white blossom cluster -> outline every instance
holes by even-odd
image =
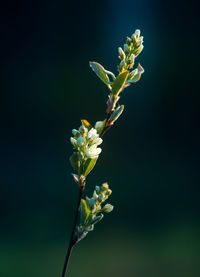
[[[75,129],[72,130],[72,135],[73,133],[74,137],[71,137],[70,140],[75,149],[79,151],[83,157],[84,159],[91,158],[89,159],[94,159],[98,158],[99,154],[101,153],[102,149],[98,147],[103,141],[99,136],[96,129],[95,128],[91,128],[90,130],[83,125],[77,130]]]

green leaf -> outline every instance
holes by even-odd
[[[117,77],[114,82],[112,86],[112,93],[114,96],[118,96],[121,91],[124,87],[126,81],[129,73],[130,72],[126,70],[126,71],[121,72]]]
[[[86,201],[83,199],[81,199],[80,212],[80,224],[83,225],[87,224],[87,220],[88,220],[90,214],[90,210],[87,205]]]
[[[92,220],[91,220],[90,224],[95,224],[101,220],[102,220],[102,219],[104,216],[105,215],[101,214],[97,216]]]
[[[101,80],[103,82],[110,88],[111,88],[110,84],[111,84],[110,80],[108,76],[105,71],[106,71],[103,66],[96,62],[89,62],[90,66],[92,69]]]
[[[91,171],[94,167],[98,158],[94,159],[92,159],[88,158],[85,163],[83,167],[83,173],[81,173],[85,176],[87,176]]]
[[[132,79],[127,81],[130,83],[135,83],[140,80],[141,76],[144,72],[144,71],[143,67],[139,64],[138,63],[137,69],[135,70],[137,70],[135,75],[131,78]]]
[[[119,117],[122,113],[124,109],[124,105],[120,105],[122,106],[117,107],[113,113],[112,114],[110,118],[110,121],[114,123]]]
[[[80,164],[79,153],[78,152],[74,152],[71,156],[70,159],[69,159],[72,166],[74,170],[76,170],[78,172],[80,168]]]
[[[89,207],[90,199],[87,195],[86,197],[86,202],[88,207]]]

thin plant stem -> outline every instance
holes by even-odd
[[[85,180],[81,185],[80,183],[79,194],[76,211],[73,224],[72,231],[68,248],[64,264],[63,268],[62,275],[61,277],[65,277],[66,276],[69,262],[71,253],[73,248],[75,245],[77,241],[76,237],[75,239],[75,234],[78,218],[80,210],[80,206],[83,193],[84,193],[85,185]],[[111,113],[110,112],[107,116],[105,125],[100,135],[98,136],[103,137],[103,136],[107,130],[108,131],[110,129],[111,125],[108,125],[109,120],[111,115]]]
[[[65,277],[66,276],[68,267],[71,254],[73,248],[77,241],[75,237],[74,239],[76,228],[77,223],[80,210],[80,207],[82,196],[84,192],[85,187],[85,183],[81,184],[79,190],[79,194],[76,211],[73,224],[71,235],[67,252],[65,259],[65,260],[61,277]],[[110,115],[108,115],[105,126],[102,131],[100,135],[102,138],[105,133],[111,126],[107,126],[108,121],[110,117]]]
[[[67,272],[70,256],[73,248],[77,241],[76,237],[75,239],[75,234],[77,222],[80,209],[81,199],[84,191],[85,185],[83,184],[84,185],[80,185],[79,191],[79,195],[77,205],[76,211],[74,219],[73,224],[71,235],[67,252],[63,268],[62,275],[60,276],[64,277],[66,277],[65,276]]]

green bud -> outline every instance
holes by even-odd
[[[128,60],[128,64],[134,64],[135,57],[136,56],[132,53]]]
[[[98,186],[96,186],[95,189],[98,194],[100,191],[100,187]]]
[[[136,57],[141,53],[144,47],[142,44],[140,47],[134,50],[134,53]]]
[[[132,42],[135,43],[137,39],[137,38],[135,34],[136,33],[132,34],[131,39],[132,37]]]
[[[70,141],[75,148],[77,147],[77,143],[76,138],[75,140],[72,136],[70,139]]]
[[[140,37],[140,33],[141,33],[139,29],[136,29],[135,32],[136,37],[139,38]]]
[[[79,131],[81,134],[85,134],[87,131],[86,127],[82,125],[79,129]]]
[[[132,39],[129,37],[128,36],[126,42],[128,46],[130,46],[132,42]]]
[[[89,202],[90,209],[91,208],[93,208],[95,204],[95,200],[94,197],[92,197]]]
[[[77,140],[77,145],[80,147],[84,145],[85,144],[85,140],[81,135]]]
[[[129,54],[130,50],[128,45],[126,44],[124,44],[124,50],[125,54]]]
[[[119,65],[119,70],[120,72],[124,70],[124,68],[126,65],[126,64],[124,60],[122,60]]]
[[[139,39],[138,37],[137,44],[137,45],[141,45],[143,42],[143,37],[142,35]]]
[[[106,196],[107,194],[108,196],[112,194],[112,190],[110,189],[109,188],[106,192]]]
[[[125,65],[125,61],[123,59],[120,63],[120,67],[124,67]]]
[[[98,199],[100,202],[104,199],[105,196],[103,194],[99,194]]]
[[[107,183],[103,183],[101,187],[101,191],[104,191],[109,189],[108,183],[106,182]]]
[[[103,207],[102,212],[109,213],[113,210],[114,206],[110,204],[107,204]]]
[[[80,132],[78,130],[74,129],[73,128],[72,133],[75,137],[76,136],[80,135]]]
[[[93,193],[93,197],[96,201],[98,199],[98,195],[95,189]]]
[[[122,48],[120,47],[119,46],[118,51],[120,59],[125,60],[126,56]]]

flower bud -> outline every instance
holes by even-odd
[[[144,47],[142,44],[140,47],[135,50],[134,51],[135,56],[137,57],[142,51]]]
[[[124,60],[122,60],[119,65],[119,71],[121,72],[124,68],[126,64]]]
[[[125,54],[129,54],[129,52],[130,50],[128,45],[126,44],[124,44],[124,50]]]
[[[85,140],[81,135],[77,140],[77,145],[80,147],[84,145],[85,141]]]
[[[118,51],[120,59],[124,60],[126,57],[126,56],[122,48],[120,47],[119,46]]]
[[[75,137],[76,136],[80,135],[80,132],[78,130],[74,129],[73,128],[72,133]]]
[[[142,44],[143,42],[144,37],[142,36],[138,38],[140,39],[137,40],[137,44]]]
[[[100,187],[98,186],[96,186],[95,189],[98,194],[100,191]]]
[[[128,60],[128,64],[134,64],[135,57],[136,56],[132,53]]]
[[[106,213],[109,213],[113,210],[114,206],[110,204],[106,204],[103,208],[102,211]]]
[[[123,59],[120,63],[120,66],[123,67],[125,66],[125,61]]]
[[[135,34],[136,33],[132,34],[131,38],[132,38],[133,43],[135,43],[137,39]]]
[[[106,192],[106,196],[107,194],[108,196],[112,194],[112,190],[110,189],[109,188]]]
[[[87,131],[86,127],[82,125],[81,125],[79,129],[79,131],[81,134],[85,134]]]
[[[107,183],[103,183],[101,187],[101,191],[105,191],[109,189],[108,183],[106,182]]]
[[[98,199],[98,195],[95,189],[93,193],[93,197],[96,201]]]
[[[128,46],[130,46],[132,42],[132,39],[129,37],[128,36],[126,42]]]
[[[136,29],[135,32],[136,37],[139,38],[140,37],[140,33],[141,33],[139,29]]]
[[[70,141],[75,148],[77,145],[77,143],[76,138],[75,140],[72,136],[70,139]]]
[[[100,202],[104,199],[104,195],[103,194],[99,194],[98,199]]]
[[[91,208],[93,208],[95,204],[95,200],[94,197],[92,197],[89,202],[90,209]]]

